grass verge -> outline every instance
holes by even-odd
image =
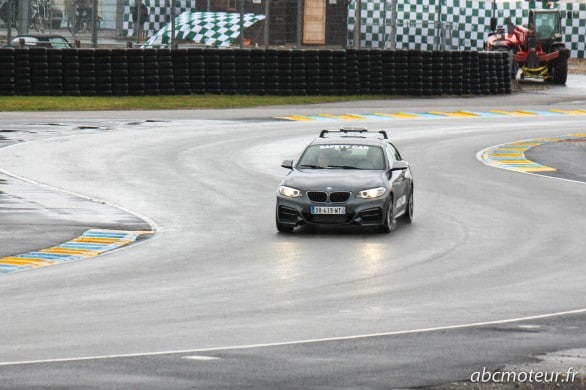
[[[80,97],[62,96],[18,96],[0,97],[0,111],[87,111],[156,110],[199,109],[215,109],[240,108],[279,105],[298,105],[380,99],[392,99],[392,96],[359,95],[347,96],[262,96],[234,95],[230,96],[224,95],[172,95],[170,96],[111,97],[90,97],[84,96]]]

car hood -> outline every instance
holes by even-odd
[[[329,169],[305,169],[303,170],[294,170],[283,180],[282,184],[288,186],[301,190],[327,190],[330,186],[332,191],[350,191],[355,192],[366,189],[378,187],[384,185],[386,176],[384,171]]]

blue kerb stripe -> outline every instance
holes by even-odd
[[[92,232],[87,232],[82,235],[82,237],[107,238],[123,238],[127,236],[129,234],[123,233],[108,233],[96,232],[90,231]]]
[[[550,116],[554,116],[565,115],[564,113],[548,111],[541,111],[538,110],[534,111],[529,111],[535,113],[539,115]]]
[[[483,117],[502,117],[507,116],[509,115],[499,113],[487,112],[474,112],[474,113],[479,115]]]
[[[378,120],[385,119],[397,119],[397,118],[385,116],[384,115],[366,114],[359,114],[359,115],[368,119],[374,119]]]
[[[28,269],[30,267],[25,266],[19,267],[20,266],[4,265],[0,265],[0,273],[7,273],[18,270]]]
[[[507,167],[524,168],[530,168],[543,167],[542,165],[536,164],[502,164],[501,166]]]
[[[26,258],[31,258],[47,260],[57,260],[55,261],[63,260],[67,260],[73,258],[81,258],[81,256],[74,255],[58,254],[53,254],[41,252],[30,252],[25,254],[13,256],[13,257]]]
[[[58,247],[62,248],[71,249],[82,249],[96,251],[103,251],[110,247],[110,245],[98,244],[73,243],[64,243],[66,244],[62,244]]]
[[[425,118],[442,118],[444,119],[449,117],[445,115],[439,115],[428,113],[418,113],[414,114],[418,117]]]

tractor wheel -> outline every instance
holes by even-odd
[[[554,62],[550,68],[552,80],[556,84],[564,85],[567,79],[568,65],[567,59],[562,59],[564,60],[559,60]]]

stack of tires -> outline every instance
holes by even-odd
[[[232,95],[236,94],[237,87],[236,84],[236,64],[235,49],[230,48],[219,50],[219,57],[220,79],[220,93],[228,95]]]
[[[87,96],[96,96],[96,72],[95,49],[80,49],[78,52],[79,63],[80,67],[80,94]]]
[[[499,52],[497,56],[497,64],[496,69],[497,73],[497,77],[499,81],[499,94],[507,94],[511,93],[511,69],[509,56],[509,52]]]
[[[129,69],[127,52],[128,54],[128,49],[112,49],[111,53],[112,69],[112,93],[116,96],[127,96],[129,93]]]
[[[49,91],[48,64],[47,59],[47,49],[43,47],[31,47],[29,50],[29,57],[31,80],[31,95],[36,96],[49,96]]]
[[[370,94],[371,75],[370,70],[370,49],[357,49],[357,56],[359,72],[358,77],[359,83],[359,87],[358,94]]]
[[[95,50],[94,54],[95,58],[95,67],[96,89],[96,94],[100,96],[110,96],[113,94],[112,77],[112,55],[111,49],[101,48]]]
[[[432,51],[421,51],[421,62],[422,74],[421,78],[422,88],[422,93],[424,96],[441,95],[441,78],[437,79],[434,78],[434,59]]]
[[[324,49],[319,51],[319,83],[320,95],[332,95],[333,93],[334,76],[333,65],[333,51],[329,49]]]
[[[305,87],[307,95],[318,95],[320,92],[320,61],[319,50],[311,49],[305,51]]]
[[[333,50],[332,55],[333,86],[333,95],[344,95],[347,93],[346,84],[347,77],[346,60],[346,51],[342,50]]]
[[[203,48],[188,48],[189,68],[189,81],[190,85],[191,93],[196,94],[204,94],[206,91],[206,68],[204,58],[204,52]]]
[[[446,56],[444,51],[432,51],[431,54],[431,66],[424,64],[424,67],[429,67],[432,69],[430,71],[432,76],[433,84],[432,82],[433,88],[431,92],[432,95],[440,95],[444,94],[444,80],[448,79],[451,75],[449,69],[445,69]]]
[[[408,53],[409,82],[409,90],[411,95],[418,96],[423,96],[423,86],[422,79],[423,73],[422,58],[421,51],[417,50],[409,50]]]
[[[463,95],[463,81],[462,83],[463,75],[463,53],[460,51],[454,51],[450,53],[451,57],[452,65],[452,83],[451,81],[452,89],[452,94],[457,95]]]
[[[382,52],[382,74],[383,86],[382,93],[388,95],[394,95],[397,93],[396,82],[396,75],[395,52],[390,50],[386,50]]]
[[[69,96],[81,96],[80,83],[80,66],[78,53],[80,49],[69,48],[61,49],[62,59],[63,88],[63,94]]]
[[[251,94],[252,83],[251,72],[251,49],[241,49],[236,51],[235,52],[235,59],[236,61],[235,66],[236,88],[237,93],[243,95],[247,95]]]
[[[172,50],[167,48],[159,48],[156,53],[158,67],[159,85],[159,90],[161,94],[166,95],[173,95],[176,93],[175,88],[175,79],[173,57]],[[145,61],[145,68],[146,66],[146,59]]]
[[[358,51],[355,49],[346,49],[346,90],[348,94],[358,94],[360,90],[360,84],[359,79],[360,75],[359,70]]]
[[[492,78],[490,66],[491,65],[489,56],[489,52],[480,52],[479,55],[479,79],[480,93],[483,95],[490,95],[491,91],[491,84]]]
[[[480,74],[480,57],[479,52],[475,51],[466,53],[468,54],[464,58],[464,82],[468,84],[467,87],[463,87],[464,91],[468,90],[471,95],[481,95],[479,72]]]
[[[127,53],[128,79],[128,94],[131,96],[144,96],[146,87],[145,80],[144,55],[144,49],[138,48],[128,49]]]
[[[278,49],[266,49],[264,61],[265,65],[265,90],[266,94],[271,95],[279,95],[279,81],[278,58]]]
[[[278,83],[279,95],[288,96],[292,94],[292,51],[288,49],[282,49],[277,52]]]
[[[383,88],[383,57],[381,49],[372,49],[370,55],[370,93],[378,95],[382,94]]]
[[[257,49],[252,49],[250,53],[251,77],[251,93],[257,95],[265,95],[266,93],[265,81],[266,77],[265,54],[265,50]]]
[[[306,75],[305,52],[302,50],[293,50],[291,54],[291,86],[293,95],[307,95],[306,84]]]
[[[60,96],[64,95],[63,82],[63,67],[62,50],[55,48],[47,48],[47,61],[49,89],[49,94],[52,96]]]
[[[409,68],[409,60],[408,51],[404,50],[397,50],[394,52],[395,64],[395,83],[396,93],[399,95],[408,95],[410,92],[410,88],[409,83],[410,79]]]
[[[15,50],[11,48],[0,48],[0,96],[14,96],[16,92],[15,83],[16,72],[15,69]]]
[[[159,68],[160,66],[158,54],[158,50],[153,48],[144,48],[143,51],[144,86],[144,91],[145,95],[155,96],[161,93],[160,87],[160,83]],[[172,66],[170,58],[166,60],[166,66]]]
[[[215,94],[220,94],[222,90],[220,71],[220,56],[218,48],[206,48],[203,53],[205,70],[205,92]]]
[[[190,80],[189,53],[187,49],[178,49],[171,51],[172,58],[173,74],[173,79],[175,94],[182,95],[186,95],[191,93]]]

